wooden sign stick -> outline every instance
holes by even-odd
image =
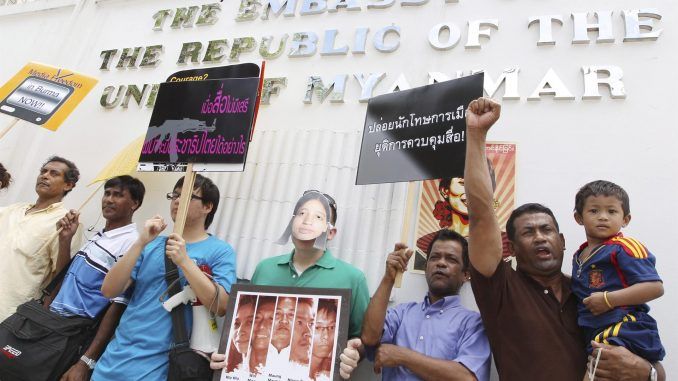
[[[16,125],[19,120],[19,118],[15,118],[1,131],[0,132],[0,139],[1,139]]]
[[[173,229],[173,233],[183,235],[189,205],[192,197],[196,174],[193,170],[193,163],[188,162],[187,165],[184,177],[183,185],[181,191],[181,196],[179,201],[179,205]]]
[[[411,180],[408,184],[405,213],[402,227],[401,234],[400,242],[408,244],[409,239],[409,233],[413,210],[413,200],[415,192],[415,182]],[[396,288],[400,288],[402,283],[403,272],[398,272],[396,276],[394,285]]]

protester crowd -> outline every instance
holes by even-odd
[[[507,223],[508,248],[516,260],[515,268],[503,260],[501,231],[493,209],[493,189],[485,153],[486,135],[500,117],[500,105],[484,97],[470,103],[466,116],[467,147],[464,179],[470,224],[467,238],[447,228],[437,232],[428,246],[425,273],[428,290],[420,300],[389,307],[389,299],[398,273],[405,271],[413,251],[400,242],[387,257],[384,276],[371,297],[362,271],[334,256],[326,246],[337,234],[337,204],[329,194],[313,190],[304,192],[295,205],[292,217],[278,243],[293,242],[292,252],[261,260],[251,278],[251,284],[265,286],[351,289],[347,345],[332,363],[338,305],[330,300],[241,297],[234,317],[234,330],[224,353],[205,353],[205,366],[226,371],[239,370],[258,380],[267,361],[277,357],[300,366],[299,379],[331,379],[333,366],[348,380],[361,360],[367,358],[384,380],[489,380],[492,356],[501,380],[559,381],[600,380],[656,381],[666,379],[661,362],[665,353],[647,303],[664,293],[654,265],[656,260],[643,244],[619,231],[630,222],[629,197],[621,187],[603,180],[586,184],[575,197],[575,220],[584,227],[586,241],[573,255],[573,274],[561,273],[565,242],[551,209],[535,202],[515,208]],[[193,317],[189,308],[182,314],[169,314],[160,301],[169,289],[166,266],[174,265],[181,287],[188,286],[212,317],[225,315],[231,287],[236,283],[236,253],[229,244],[207,232],[221,200],[218,188],[210,179],[197,174],[188,204],[183,233],[162,235],[170,222],[157,215],[138,227],[132,220],[145,198],[145,187],[138,179],[124,175],[106,181],[100,209],[106,222],[104,228],[84,240],[78,211],[65,209],[64,199],[80,179],[75,163],[54,155],[40,168],[35,187],[36,200],[0,207],[0,331],[9,331],[37,309],[55,319],[60,318],[76,332],[73,352],[54,364],[36,357],[34,367],[12,365],[23,353],[10,345],[0,346],[0,381],[33,380],[45,373],[44,380],[175,380],[176,362],[182,362],[175,327],[181,323],[190,328]],[[184,180],[180,179],[166,196],[172,220],[178,216]],[[461,306],[459,291],[465,282],[470,282],[480,313]],[[0,163],[0,191],[9,186],[12,177]]]

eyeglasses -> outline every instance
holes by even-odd
[[[303,195],[313,192],[322,194],[327,200],[329,205],[332,207],[336,214],[337,206],[336,201],[329,195],[325,193],[323,193],[317,190],[307,190],[303,192]]]
[[[325,326],[317,325],[315,327],[316,331],[317,331],[320,333],[324,332],[328,334],[332,334],[335,330],[336,325],[329,325]]]
[[[181,197],[181,194],[176,192],[170,192],[166,194],[167,200],[173,201]],[[204,198],[196,195],[194,194],[191,195],[191,200],[196,200],[204,201]]]

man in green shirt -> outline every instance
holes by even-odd
[[[293,217],[278,243],[285,244],[291,236],[294,247],[293,252],[263,260],[258,265],[251,279],[252,284],[274,286],[321,288],[347,288],[352,290],[349,326],[349,338],[355,338],[360,336],[364,314],[370,299],[365,276],[363,272],[346,262],[334,257],[329,250],[325,248],[326,241],[333,239],[337,232],[335,225],[337,217],[336,203],[331,196],[315,191],[306,191],[296,204]],[[211,366],[214,370],[226,367],[225,355],[213,354]]]

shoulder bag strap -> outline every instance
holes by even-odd
[[[187,307],[182,303],[172,309],[171,313],[175,346],[188,346],[189,344],[188,336],[186,330],[184,309]],[[182,291],[181,282],[179,282],[178,269],[171,259],[164,255],[165,259],[165,278],[168,288],[168,298]]]

